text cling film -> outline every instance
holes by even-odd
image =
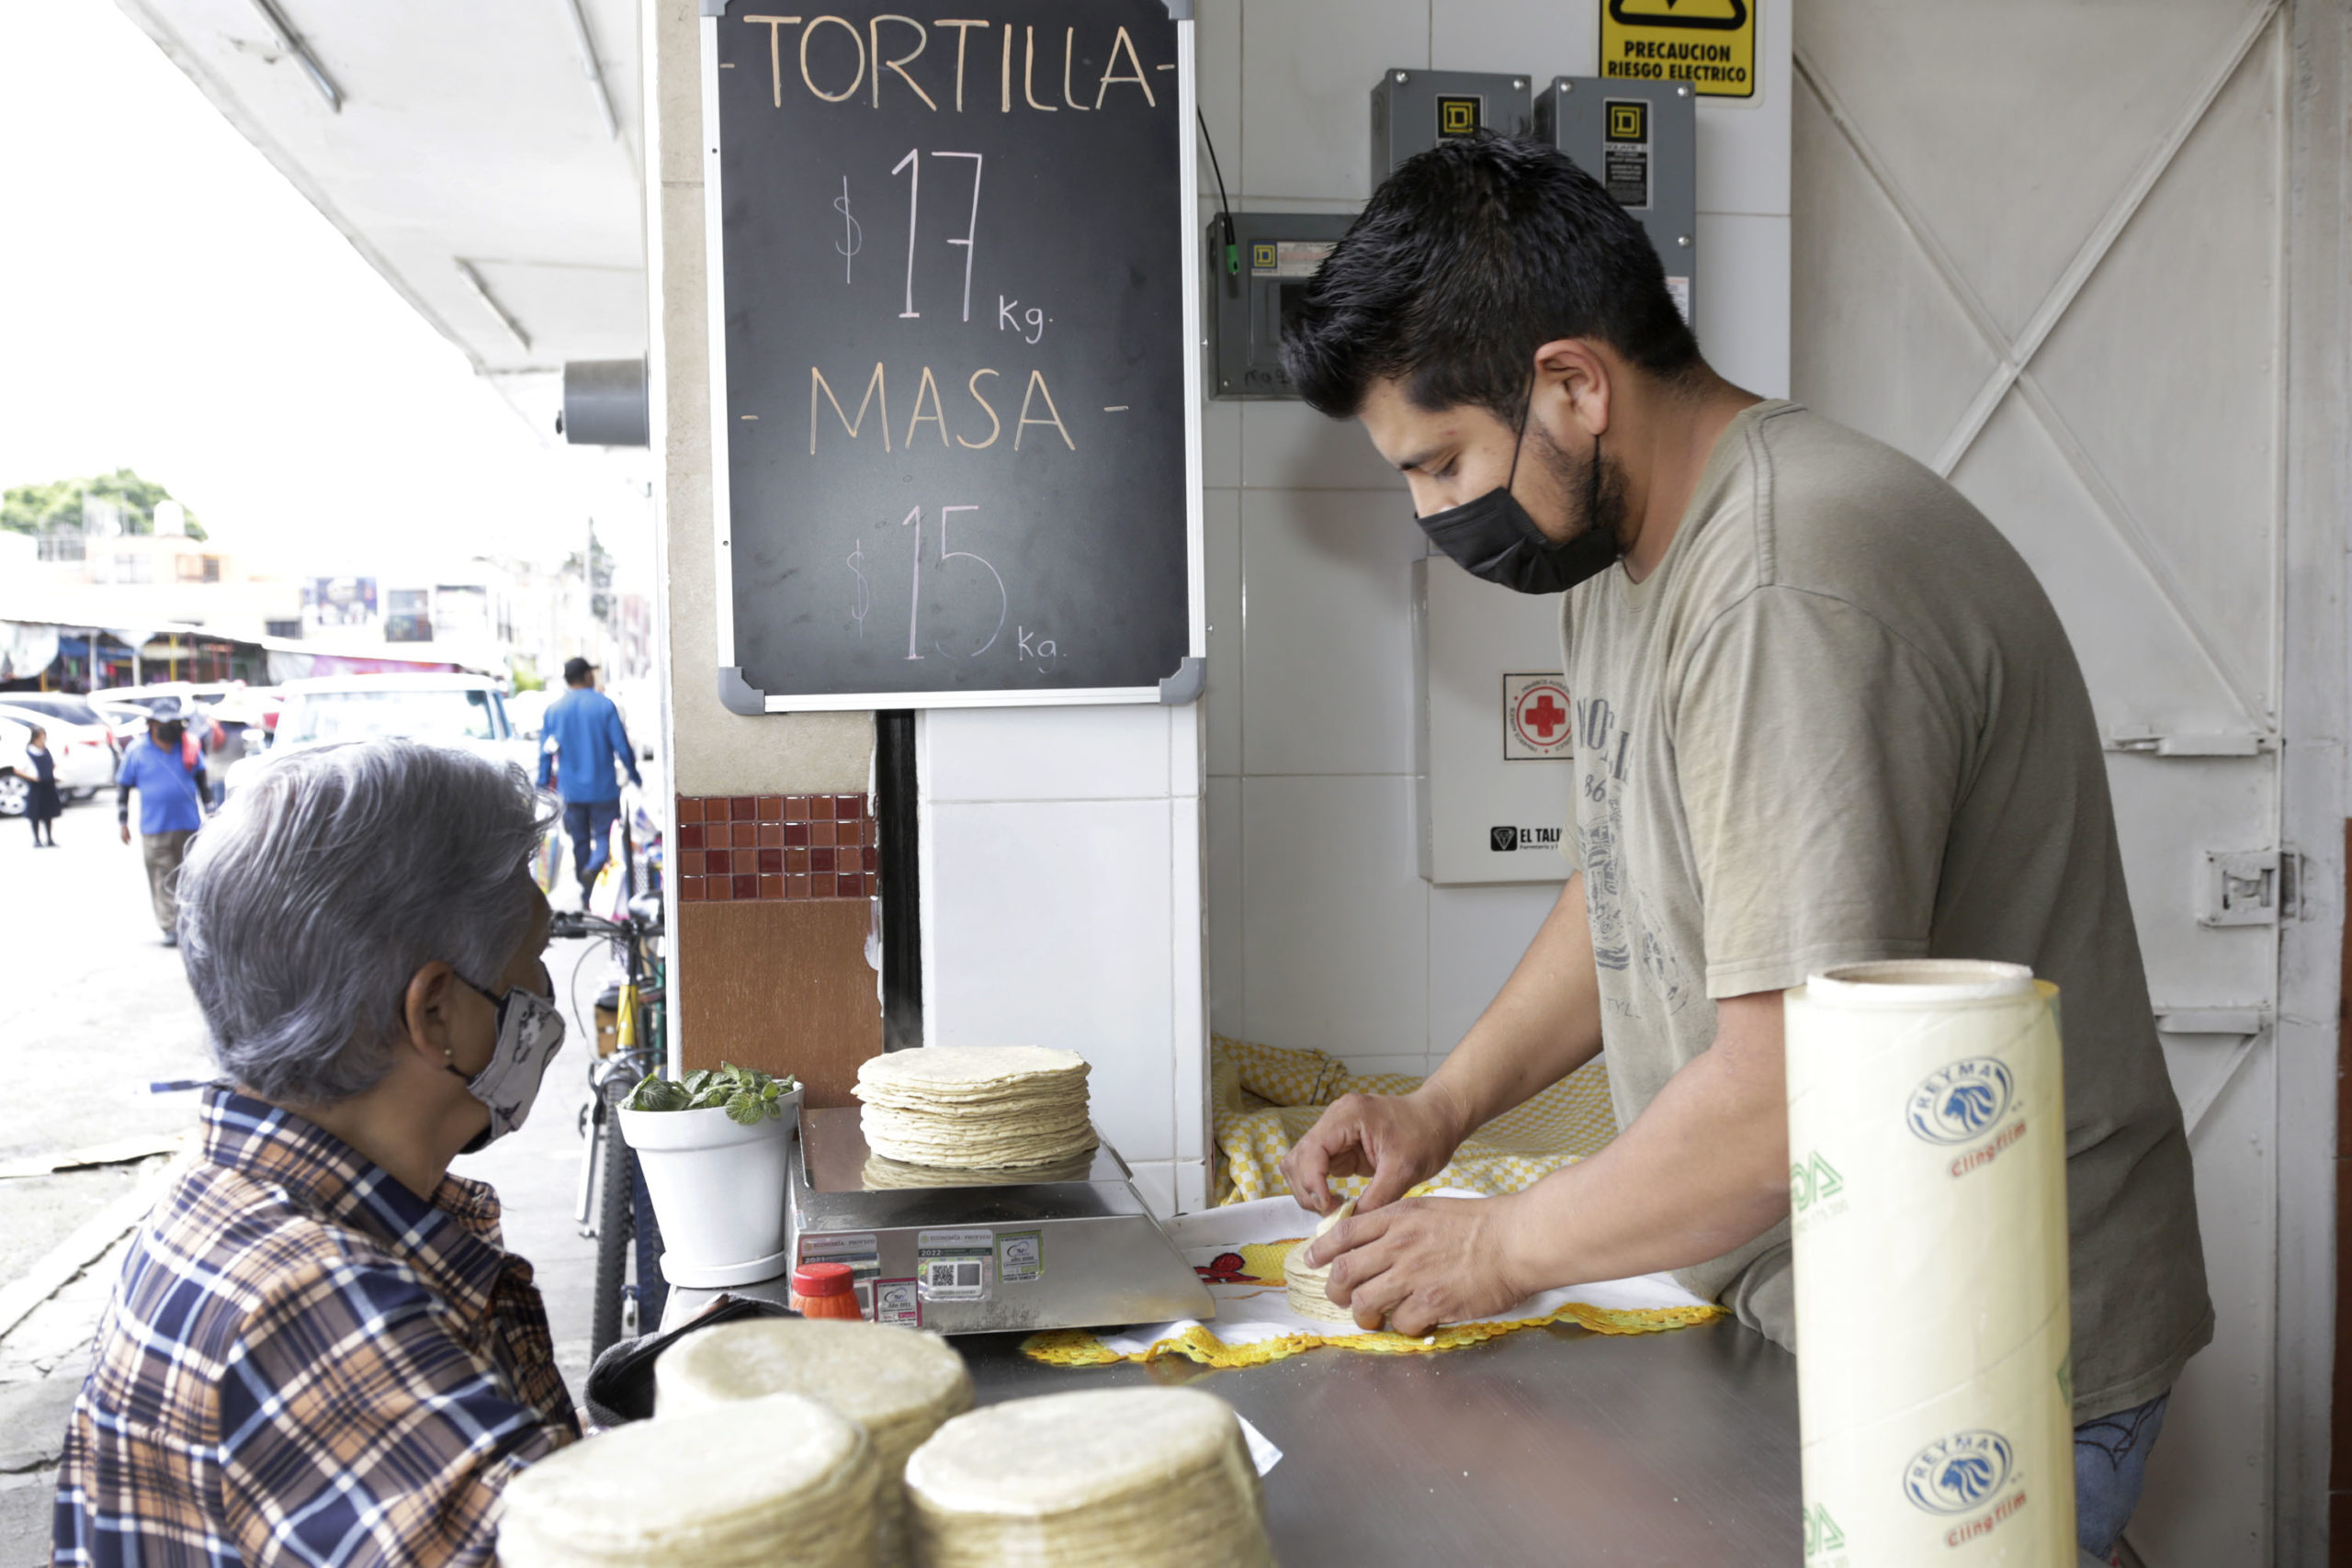
[[[2068,1567],[2075,1563],[2064,1092],[2056,989],[2018,964],[1919,959],[1832,969],[1786,995],[1786,1047],[1806,1568]]]

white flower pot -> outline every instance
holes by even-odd
[[[793,1149],[803,1090],[797,1086],[780,1099],[784,1114],[750,1127],[735,1122],[720,1109],[662,1111],[618,1111],[623,1134],[639,1163],[663,1236],[662,1273],[671,1285],[716,1290],[775,1278],[787,1270],[786,1213],[787,1164]]]

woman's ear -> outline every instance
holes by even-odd
[[[437,1066],[445,1064],[454,1055],[456,1021],[451,1012],[456,982],[455,971],[446,962],[435,961],[424,964],[412,976],[401,1003],[405,1043]]]

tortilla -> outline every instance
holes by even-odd
[[[1263,1532],[1261,1489],[1234,1413],[1223,1401],[1193,1390],[1131,1388],[1066,1393],[996,1404],[950,1421],[908,1461],[906,1483],[918,1558],[929,1568],[1002,1568],[1014,1563],[1065,1568],[1191,1568],[1203,1563],[1272,1568],[1274,1561]]]
[[[1068,1052],[1014,1045],[1011,1047],[934,1047],[885,1054],[861,1064],[854,1091],[863,1103],[861,1123],[870,1153],[906,1165],[944,1169],[1015,1169],[1068,1165],[1095,1148],[1084,1058]]]
[[[1314,1268],[1303,1261],[1308,1246],[1354,1213],[1355,1200],[1350,1199],[1318,1222],[1308,1240],[1292,1248],[1283,1261],[1288,1304],[1294,1312],[1313,1320],[1357,1326],[1351,1308],[1333,1303],[1328,1296],[1329,1267]]]

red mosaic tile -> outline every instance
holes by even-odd
[[[779,822],[762,822],[758,828],[758,844],[763,848],[778,848],[784,845],[786,828]]]
[[[808,815],[808,795],[787,795],[786,799],[785,819],[788,821],[805,821]]]
[[[678,861],[678,872],[681,876],[699,877],[705,871],[705,853],[698,850],[681,851]]]
[[[810,870],[809,860],[810,851],[805,848],[788,848],[784,852],[786,871],[789,874],[805,874]]]
[[[802,821],[786,824],[784,828],[786,846],[807,846],[809,842],[810,824]]]
[[[878,848],[868,846],[862,850],[863,870],[868,874],[878,872]]]
[[[878,821],[870,818],[865,822],[864,841],[869,845],[878,845]]]
[[[865,796],[861,795],[844,795],[836,797],[834,815],[837,820],[853,821],[861,819],[865,814]]]
[[[786,897],[793,899],[805,899],[812,897],[810,876],[805,874],[788,876],[786,880],[787,886]]]
[[[741,849],[752,849],[757,845],[757,825],[752,822],[737,821],[731,827],[732,848]]]
[[[724,902],[732,900],[731,879],[725,876],[710,876],[704,879],[707,901]]]
[[[704,847],[704,829],[700,823],[687,824],[682,823],[679,829],[679,841],[681,849],[686,851],[697,851]]]
[[[757,820],[763,822],[777,822],[783,819],[784,801],[781,795],[763,795],[757,797]]]
[[[879,895],[878,874],[869,873],[864,876],[864,891],[866,897],[876,897]]]
[[[812,849],[810,852],[810,870],[819,874],[832,874],[836,869],[836,851],[831,847]]]
[[[784,886],[785,879],[782,875],[763,875],[759,877],[759,897],[763,900],[781,900],[785,896]]]
[[[677,800],[677,818],[680,823],[701,823],[704,819],[704,801],[698,797],[680,796]]]
[[[763,849],[756,852],[758,871],[763,874],[781,874],[784,869],[784,851],[780,849]]]
[[[729,814],[733,820],[741,822],[754,820],[756,812],[756,797],[746,795],[729,796]]]
[[[699,875],[682,875],[679,880],[679,896],[681,903],[704,901],[706,878]]]
[[[834,815],[834,797],[824,795],[810,796],[808,815],[811,820],[831,820]]]
[[[759,879],[756,874],[740,874],[731,877],[733,897],[737,901],[749,901],[757,899],[759,889]]]
[[[808,825],[812,846],[833,846],[836,842],[838,828],[833,821],[817,821]]]
[[[706,852],[705,871],[711,875],[723,875],[731,872],[731,852],[721,850],[714,850]]]

